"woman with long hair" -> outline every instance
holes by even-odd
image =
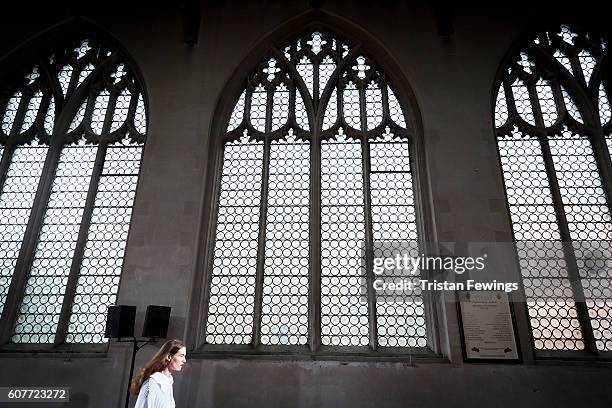
[[[131,394],[139,396],[134,408],[175,408],[175,403],[173,396],[173,381],[172,372],[181,370],[186,361],[186,348],[180,340],[173,339],[165,342],[151,360],[147,363],[133,380],[130,389]]]

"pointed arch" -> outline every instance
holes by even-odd
[[[211,200],[207,247],[203,252],[204,280],[197,342],[203,351],[244,350],[307,350],[312,353],[384,350],[394,354],[434,348],[426,310],[431,308],[421,292],[375,293],[374,257],[390,256],[403,250],[416,256],[427,236],[422,193],[418,156],[422,148],[420,120],[409,90],[398,71],[387,72],[366,44],[338,33],[338,24],[329,25],[330,17],[311,12],[290,24],[301,29],[293,34],[282,28],[262,47],[239,68],[228,83],[217,108],[212,133],[211,183],[207,195]]]
[[[132,208],[147,130],[146,94],[136,66],[126,52],[103,29],[77,18],[55,27],[24,44],[3,60],[6,64],[3,92],[0,98],[0,154],[0,227],[3,231],[0,240],[0,261],[2,265],[0,284],[0,342],[19,348],[53,349],[65,343],[94,344],[107,342],[103,337],[107,307],[116,302]]]
[[[612,225],[610,207],[612,196],[612,176],[610,162],[611,130],[610,126],[608,40],[602,34],[573,25],[561,24],[525,36],[519,41],[503,63],[495,86],[494,115],[498,147],[517,252],[522,274],[535,349],[541,351],[587,350],[593,353],[612,352],[612,305],[609,301],[612,290],[612,276],[600,267],[612,259]]]

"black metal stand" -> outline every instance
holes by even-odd
[[[131,364],[126,395],[125,404],[125,408],[128,408],[129,405],[130,389],[134,368],[135,362],[135,358],[137,353],[140,349],[148,344],[152,344],[156,342],[156,339],[152,338],[148,339],[138,339],[134,338],[128,339],[124,339],[118,338],[116,342],[130,342],[133,344]]]

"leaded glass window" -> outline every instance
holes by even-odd
[[[2,343],[29,344],[52,347],[66,343],[103,343],[107,307],[116,301],[125,247],[146,132],[146,113],[142,88],[116,48],[108,46],[93,39],[81,39],[37,59],[25,76],[10,84],[9,91],[0,101],[1,128],[0,133],[0,326]]]
[[[206,307],[201,342],[216,349],[227,346],[264,350],[271,347],[308,347],[312,353],[323,347],[346,350],[390,348],[395,349],[424,349],[429,345],[423,295],[417,291],[389,296],[375,293],[372,287],[372,255],[375,247],[382,251],[390,244],[406,241],[419,242],[411,156],[414,150],[415,131],[408,107],[402,106],[385,72],[360,47],[323,32],[315,31],[301,35],[269,53],[249,77],[244,90],[239,96],[218,144],[219,176],[215,197],[214,245],[211,250],[206,291]],[[418,244],[412,246],[413,256],[418,252]]]
[[[612,135],[609,99],[610,83],[606,73],[607,42],[596,34],[562,24],[558,29],[537,34],[516,54],[503,73],[496,100],[495,113],[498,146],[506,190],[535,348],[540,351],[587,350],[595,353],[612,352],[612,243],[610,142]]]

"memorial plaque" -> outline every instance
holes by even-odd
[[[519,356],[517,346],[512,316],[507,293],[503,291],[473,291],[469,292],[460,292],[460,309],[466,360],[519,360]]]

